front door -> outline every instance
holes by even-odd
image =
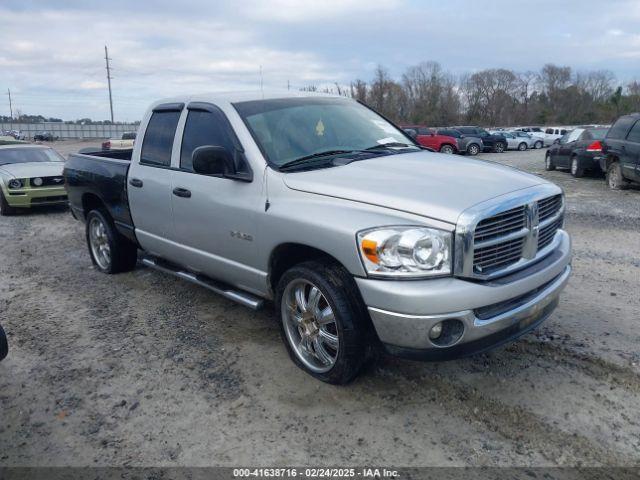
[[[145,131],[139,156],[134,155],[128,174],[127,193],[133,222],[136,228],[136,236],[143,249],[157,256],[168,258],[171,250],[169,243],[173,238],[171,180],[171,162],[174,139],[182,105],[171,105],[158,107],[153,111]]]
[[[257,177],[251,182],[195,173],[192,164],[192,154],[196,148],[204,146],[220,146],[235,154],[238,170],[248,171],[249,167],[241,151],[241,147],[223,112],[212,104],[196,103],[189,105],[181,142],[179,168],[173,171],[172,192],[173,220],[179,252],[178,262],[192,270],[248,290],[259,291],[264,288],[264,275],[253,267],[257,264],[258,254],[255,239],[257,231],[257,214],[264,211],[265,200],[262,192],[262,183]]]

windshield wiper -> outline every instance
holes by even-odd
[[[336,155],[355,153],[359,150],[328,150],[326,151],[318,152],[295,159],[285,163],[279,167],[279,171],[287,170],[304,164],[315,163],[311,160],[322,159],[328,157],[332,157]]]

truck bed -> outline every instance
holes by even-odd
[[[127,176],[131,160],[132,150],[120,150],[114,151],[91,149],[83,149],[81,153],[70,154],[66,162],[63,174],[65,179],[65,186],[68,193],[69,204],[75,217],[84,221],[87,213],[94,208],[104,208],[109,212],[119,232],[136,243],[127,194]]]

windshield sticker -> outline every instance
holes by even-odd
[[[321,119],[320,119],[317,124],[315,128],[317,136],[322,136],[324,135],[325,127]]]

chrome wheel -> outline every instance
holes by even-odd
[[[101,269],[108,270],[111,265],[111,251],[105,225],[99,218],[94,217],[90,219],[89,228],[89,239],[91,251],[96,262]]]
[[[543,147],[543,143],[539,141],[535,143],[534,146],[535,149],[539,149]]]
[[[495,151],[498,153],[503,153],[503,152],[505,148],[503,143],[499,142],[496,144]]]
[[[524,142],[520,144],[518,148],[520,151],[524,151],[527,150],[527,146]]]
[[[313,372],[322,373],[329,371],[335,364],[338,356],[340,345],[338,334],[338,328],[333,310],[319,288],[307,280],[297,279],[290,282],[285,288],[281,303],[281,312],[283,324],[287,339],[294,352],[303,364]]]
[[[479,148],[477,145],[473,144],[468,147],[468,153],[472,156],[474,156],[478,154],[479,152]]]

